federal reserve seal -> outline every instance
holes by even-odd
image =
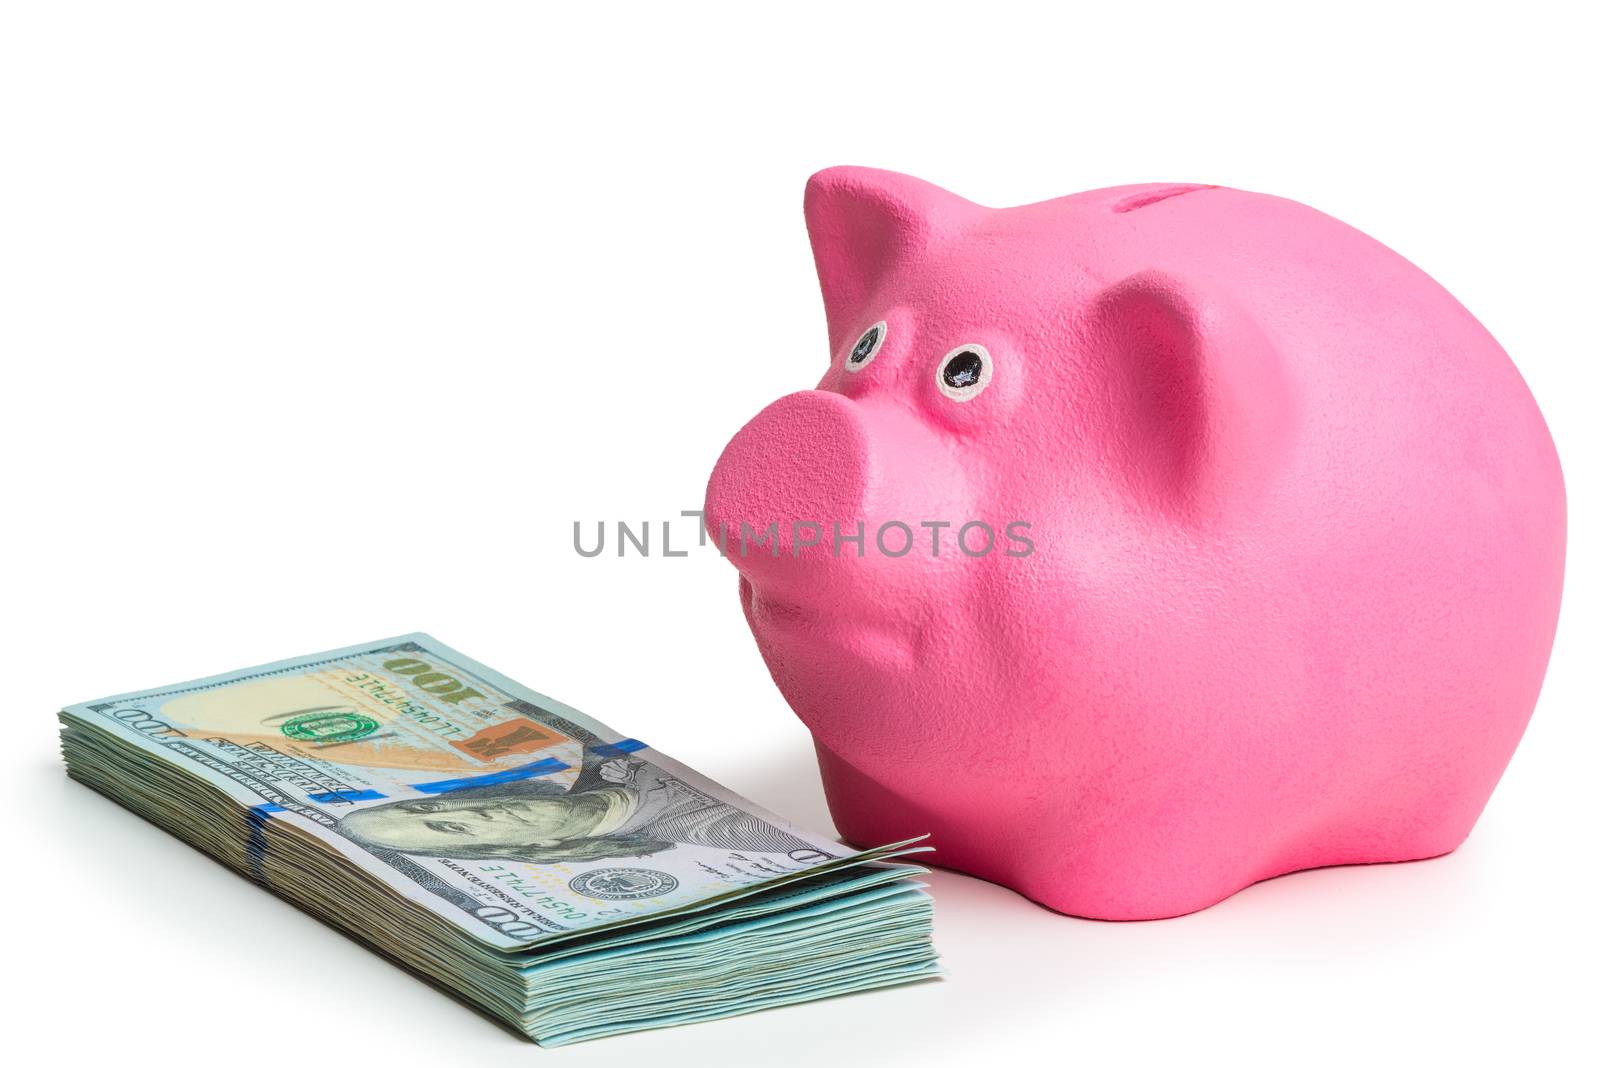
[[[679,880],[667,872],[638,868],[603,868],[583,873],[570,880],[568,886],[574,892],[586,897],[603,900],[629,900],[656,897],[672,892],[679,886]]]

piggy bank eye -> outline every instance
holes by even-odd
[[[937,386],[944,395],[957,402],[963,402],[971,400],[984,390],[992,377],[993,362],[987,350],[982,346],[969,344],[958,347],[946,355],[940,363],[937,378]]]
[[[856,342],[845,361],[845,369],[849,371],[858,371],[871,361],[881,348],[887,332],[887,325],[885,321],[880,321],[867,329]]]

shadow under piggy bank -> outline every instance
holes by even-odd
[[[995,211],[912,178],[838,167],[811,179],[805,205],[827,316],[832,360],[817,387],[776,400],[729,442],[707,486],[706,521],[738,568],[745,616],[779,689],[813,734],[833,819],[846,839],[863,846],[931,831],[938,863],[1007,885],[1058,911],[1102,919],[1158,918],[1201,909],[1258,880],[1303,868],[1424,858],[1453,850],[1467,835],[1522,735],[1542,681],[1558,613],[1565,545],[1565,500],[1556,453],[1536,405],[1507,356],[1477,321],[1417,267],[1362,233],[1290,200],[1211,186],[1128,186]]]

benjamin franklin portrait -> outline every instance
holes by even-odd
[[[602,756],[586,746],[583,767],[569,788],[536,779],[459,790],[439,796],[411,799],[361,809],[342,818],[340,831],[363,845],[406,853],[461,859],[498,859],[544,864],[645,856],[691,844],[729,850],[771,853],[816,852],[815,847],[754,816],[717,799],[644,760]]]

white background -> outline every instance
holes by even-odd
[[[162,1063],[841,1064],[1578,1061],[1595,1057],[1597,645],[1596,243],[1594,28],[1564,22],[1579,6],[1499,5],[1499,16],[1361,5],[1106,4],[1015,9],[976,1],[958,8],[740,5],[555,13],[541,5],[9,5],[0,29],[0,349],[4,362],[5,897],[5,1038],[55,1060],[158,1059]],[[1569,482],[1567,598],[1547,685],[1522,747],[1473,835],[1456,855],[1425,863],[1292,874],[1179,921],[1111,925],[1057,916],[991,884],[934,874],[944,982],[547,1052],[531,1047],[81,787],[60,773],[53,713],[62,704],[420,628],[633,734],[805,825],[828,822],[806,734],[771,685],[738,611],[733,570],[714,556],[579,559],[570,545],[573,520],[663,520],[697,504],[721,444],[762,404],[816,380],[826,360],[823,321],[799,207],[808,174],[842,161],[908,171],[997,206],[1134,181],[1197,181],[1270,191],[1313,204],[1376,235],[1435,275],[1486,323],[1516,360],[1551,423]]]

